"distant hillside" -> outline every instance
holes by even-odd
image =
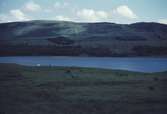
[[[34,21],[21,22],[3,23],[0,24],[0,56],[11,55],[57,55],[80,56],[167,56],[167,25],[156,23],[143,23],[145,22],[130,24],[125,24],[105,23],[107,22],[101,23],[79,23],[60,21],[47,21],[38,20]]]

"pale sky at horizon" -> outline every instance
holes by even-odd
[[[65,21],[84,22],[105,22],[124,23],[145,22],[158,22],[167,24],[167,0],[0,0],[0,21],[1,23],[6,22],[21,21],[32,20],[61,20]]]

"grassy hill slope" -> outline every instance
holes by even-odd
[[[104,23],[79,23],[59,21],[47,21],[38,20],[34,21],[21,22],[5,23],[0,23],[0,55],[62,55],[81,56],[85,55],[90,56],[167,56],[167,25],[156,23],[143,23],[126,24]]]

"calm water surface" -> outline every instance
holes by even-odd
[[[19,56],[15,57],[0,57],[0,63],[15,63],[23,65],[34,66],[35,66],[38,64],[46,66],[69,66],[86,67],[101,68],[114,69],[127,70],[131,71],[150,72],[154,72],[167,71],[167,58],[150,58],[138,57],[140,58],[132,57],[122,57],[124,58],[118,57],[65,57],[47,56]]]

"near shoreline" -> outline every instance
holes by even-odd
[[[13,64],[0,64],[0,113],[11,114],[9,113],[26,114],[35,114],[33,113],[48,114],[52,113],[61,114],[108,114],[112,113],[129,114],[133,113],[148,114],[163,114],[167,112],[167,92],[165,91],[167,87],[167,72],[155,73],[142,73],[132,72],[117,70],[109,70],[90,68],[66,67],[29,67]]]

